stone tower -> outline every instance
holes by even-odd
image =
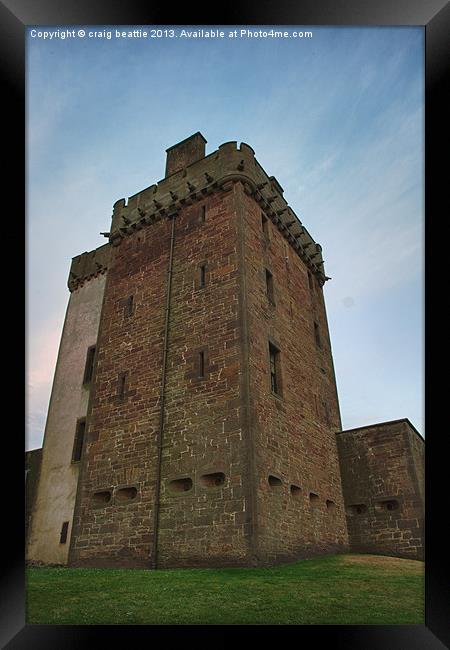
[[[101,273],[102,293],[95,293],[99,315],[94,342],[79,331],[86,357],[82,384],[89,394],[82,414],[72,412],[70,425],[65,426],[67,463],[77,464],[77,492],[67,496],[66,534],[71,543],[67,561],[74,566],[174,567],[179,566],[257,566],[349,548],[335,432],[341,429],[338,401],[323,293],[326,278],[320,249],[286,202],[281,185],[260,166],[250,145],[227,142],[206,157],[204,136],[197,133],[167,150],[166,178],[129,198],[115,202],[108,242],[100,264],[96,258],[101,248],[73,259],[69,284],[72,295],[85,294]],[[41,476],[46,474],[44,449]]]

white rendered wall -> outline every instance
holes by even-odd
[[[89,396],[89,385],[83,387],[83,381],[87,351],[89,347],[96,344],[106,277],[105,273],[91,279],[71,293],[67,310],[58,356],[47,418],[43,447],[41,472],[32,519],[26,559],[36,562],[59,564],[67,564],[80,463],[71,463],[77,420],[86,416]],[[69,522],[66,544],[59,544],[62,525],[65,520]]]

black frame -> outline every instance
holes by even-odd
[[[3,79],[5,121],[9,132],[14,124],[14,146],[8,150],[5,185],[8,190],[18,181],[16,196],[26,195],[23,180],[24,160],[24,29],[30,25],[81,25],[85,24],[164,25],[335,25],[382,26],[421,25],[425,27],[426,77],[425,151],[426,163],[425,203],[426,283],[426,426],[428,434],[426,461],[426,624],[422,626],[302,626],[294,631],[298,642],[330,645],[335,650],[352,648],[402,650],[440,649],[445,647],[439,639],[450,645],[448,578],[442,568],[448,556],[447,540],[445,534],[445,507],[442,500],[447,491],[444,482],[447,468],[446,441],[443,406],[447,397],[446,382],[438,379],[437,366],[447,369],[448,346],[440,344],[438,354],[433,354],[437,342],[428,339],[428,331],[442,331],[442,323],[437,323],[438,309],[429,310],[438,289],[440,300],[445,296],[445,255],[438,247],[441,232],[439,224],[447,197],[446,144],[449,140],[445,102],[448,79],[450,8],[446,0],[415,2],[411,0],[340,0],[304,0],[300,4],[285,0],[274,3],[215,5],[215,15],[210,4],[196,13],[191,5],[180,5],[175,15],[172,6],[147,3],[141,6],[132,0],[125,3],[114,0],[73,0],[62,3],[43,1],[38,3],[8,0],[9,9],[0,4],[0,42]],[[101,639],[104,644],[109,636],[118,643],[129,642],[131,632],[135,644],[158,638],[169,644],[186,642],[186,635],[201,636],[203,641],[229,643],[241,630],[231,626],[215,629],[187,626],[181,628],[136,626],[130,631],[128,626],[25,626],[23,529],[23,513],[15,500],[5,503],[10,533],[5,537],[7,568],[2,580],[3,594],[0,631],[2,647],[14,648],[89,647]],[[15,464],[24,452],[18,435],[9,438],[9,462]],[[21,470],[13,473],[17,481],[16,494],[20,495],[24,485]],[[252,626],[252,638],[264,639],[268,631],[265,626],[261,632]],[[284,628],[276,627],[277,638],[284,636]]]

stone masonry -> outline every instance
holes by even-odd
[[[404,419],[341,432],[337,436],[349,537],[352,550],[356,552],[381,554],[416,559],[424,559],[424,441],[408,420]]]
[[[77,490],[72,502],[73,520],[70,524],[68,563],[73,566],[163,567],[254,566],[349,550],[349,542],[364,547],[344,506],[353,478],[364,480],[353,459],[354,443],[342,429],[323,291],[326,279],[321,249],[287,203],[280,183],[261,168],[250,146],[229,141],[205,156],[205,139],[199,132],[167,150],[166,178],[127,199],[114,204],[108,245],[74,258],[68,282],[72,294],[85,290],[101,272],[106,284],[95,309],[100,313],[96,344],[86,356],[92,367]],[[420,473],[420,445],[411,443],[405,463]],[[369,548],[385,550],[379,535]],[[410,471],[403,480],[404,489],[413,476]],[[50,460],[52,448],[43,449]]]

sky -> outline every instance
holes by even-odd
[[[26,118],[27,173],[26,190],[27,410],[26,449],[41,447],[60,338],[69,296],[67,280],[72,257],[106,243],[101,231],[109,231],[113,202],[132,195],[164,177],[166,149],[199,130],[207,140],[207,155],[229,140],[249,143],[267,174],[275,176],[284,189],[284,197],[323,251],[326,273],[330,278],[324,288],[343,428],[347,429],[407,417],[424,437],[424,34],[423,27],[282,27],[283,31],[313,31],[310,38],[228,37],[229,32],[243,27],[221,27],[226,38],[182,38],[181,27],[174,28],[177,38],[114,38],[116,26],[85,27],[86,37],[60,38],[67,28],[51,26],[46,30],[60,33],[50,39],[27,33]],[[88,30],[112,31],[112,39],[88,37]],[[252,31],[271,28],[251,26]]]

